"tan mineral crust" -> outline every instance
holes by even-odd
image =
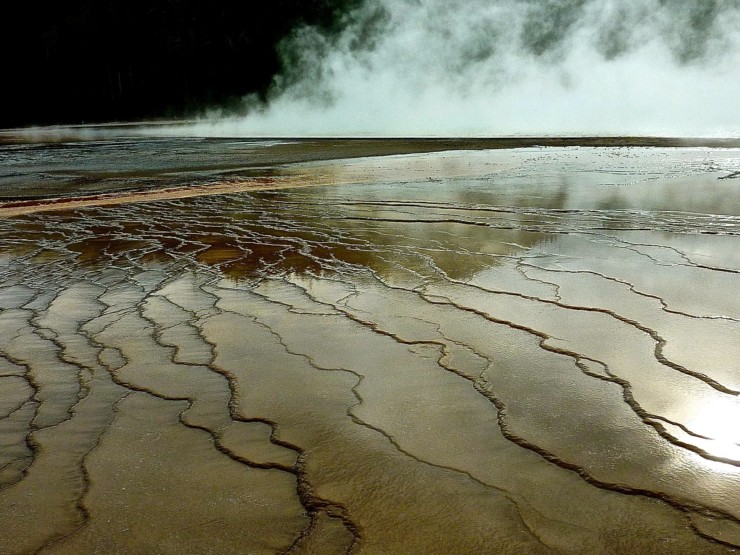
[[[199,140],[162,137],[51,143],[4,141],[0,153],[0,554],[28,553],[599,554],[732,554],[740,548],[740,214],[740,149],[735,145],[690,145],[609,140],[560,144],[532,141],[317,141]]]

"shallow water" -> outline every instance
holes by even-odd
[[[723,178],[740,168],[740,151],[728,149],[532,148],[514,150],[438,153],[292,165],[277,171],[308,186],[35,213],[0,220],[0,552],[439,553],[725,553],[740,545],[740,312],[740,181]]]

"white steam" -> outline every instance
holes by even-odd
[[[204,120],[189,131],[206,135],[268,136],[450,136],[579,135],[740,136],[740,0],[366,0],[346,18],[340,34],[331,36],[310,28],[299,29],[282,46],[288,70],[276,80],[267,104],[245,98],[246,116]]]

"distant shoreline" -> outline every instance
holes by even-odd
[[[11,162],[7,169],[1,166],[0,217],[9,217],[45,211],[67,210],[88,206],[98,206],[183,198],[196,196],[299,187],[332,183],[332,178],[305,172],[299,164],[348,160],[365,158],[463,151],[499,150],[523,148],[591,147],[596,148],[740,148],[740,139],[689,139],[646,137],[447,138],[277,139],[228,139],[154,136],[148,137],[109,136],[95,141],[94,151],[79,158],[80,152],[88,150],[92,143],[73,142],[0,144],[0,153],[28,149],[31,158],[23,162]],[[124,143],[137,144],[137,151],[120,158],[116,157]],[[155,167],[146,166],[154,159]]]
[[[409,153],[411,148],[420,153],[454,149],[471,150],[532,147],[532,146],[563,147],[577,146],[590,147],[687,147],[740,148],[740,137],[691,137],[610,135],[582,136],[577,135],[549,136],[432,137],[424,136],[303,136],[297,137],[280,135],[274,136],[213,136],[181,133],[173,131],[199,122],[191,121],[152,121],[148,122],[120,122],[99,124],[0,129],[0,146],[11,144],[35,144],[97,140],[164,139],[270,141],[289,141],[293,143],[341,143],[358,148],[378,149],[383,152],[390,150],[400,153]]]

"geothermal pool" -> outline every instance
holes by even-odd
[[[1,145],[0,151],[0,552],[5,553],[646,553],[732,553],[740,542],[740,181],[740,148],[547,147],[406,154],[333,160],[327,144],[251,141],[107,139],[80,143]],[[301,148],[328,153],[300,163]]]

